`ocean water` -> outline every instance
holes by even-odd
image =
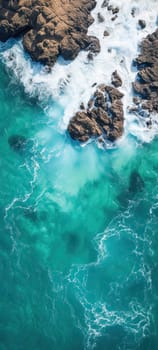
[[[158,350],[158,344],[158,145],[156,116],[153,116],[153,127],[147,130],[145,120],[128,113],[128,107],[132,102],[132,94],[131,83],[137,74],[132,65],[132,60],[139,52],[138,44],[147,34],[156,28],[157,1],[120,1],[112,2],[121,8],[117,21],[111,22],[109,13],[101,8],[102,1],[98,1],[93,14],[95,20],[88,33],[97,35],[100,39],[102,51],[92,62],[88,62],[86,53],[82,52],[74,62],[65,62],[60,58],[50,74],[40,65],[32,63],[28,55],[24,53],[20,39],[9,41],[5,44],[0,43],[0,160],[1,170],[0,195],[0,350]],[[125,123],[125,135],[114,145],[108,144],[103,149],[94,141],[81,146],[70,139],[66,131],[68,121],[83,100],[86,104],[93,91],[92,83],[110,82],[111,74],[116,67],[123,80]],[[144,17],[148,26],[141,32],[137,25],[138,19]],[[100,10],[104,14],[105,22],[97,23],[97,14]],[[103,32],[107,28],[111,34],[108,38],[103,38]],[[132,7],[136,8],[135,19],[130,15]],[[21,139],[21,144],[17,143],[17,137]]]

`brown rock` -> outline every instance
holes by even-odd
[[[97,107],[103,107],[103,109],[106,101],[106,97],[103,93],[102,91],[96,90],[96,92],[94,94],[94,106]]]
[[[110,5],[107,7],[108,11],[112,11],[113,7],[114,6]]]
[[[78,54],[80,50],[80,48],[78,44],[73,40],[71,36],[66,36],[66,38],[65,36],[61,42],[60,49],[61,54],[65,60],[71,60],[75,58]]]
[[[112,17],[111,20],[114,21],[116,20],[118,16],[116,15]]]
[[[109,3],[109,0],[104,0],[101,6],[103,8],[107,7]]]
[[[87,115],[89,114],[82,112],[77,112],[75,116],[71,119],[68,128],[68,130],[72,138],[79,141],[84,142],[88,141],[89,138],[93,136],[96,137],[102,134],[101,130],[95,119],[92,118]]]
[[[83,101],[80,105],[80,109],[83,110],[85,110],[85,107]]]
[[[117,71],[114,71],[112,74],[112,84],[117,88],[122,86],[122,80],[118,74]]]
[[[116,100],[118,100],[122,99],[123,95],[123,93],[122,93],[117,89],[110,86],[105,86],[105,91],[107,91],[109,95],[109,98],[112,103]]]
[[[141,101],[139,97],[137,96],[136,95],[133,99],[133,102],[137,105],[139,105]]]
[[[111,111],[113,118],[114,118],[121,121],[123,120],[123,106],[122,101],[118,100],[115,100],[111,105]]]
[[[88,39],[86,45],[86,50],[89,50],[90,52],[95,54],[100,52],[100,44],[98,38],[97,38],[93,36],[90,36],[86,38]]]
[[[98,39],[87,36],[87,31],[90,24],[94,21],[89,12],[96,6],[96,0],[74,0],[73,2],[70,0],[56,0],[58,1],[50,0],[8,0],[10,1],[2,0],[0,2],[0,40],[5,41],[9,38],[22,34],[24,47],[34,60],[39,61],[49,66],[53,66],[60,54],[67,60],[75,58],[81,49],[90,49],[91,51],[96,53],[100,51],[100,47]]]
[[[90,51],[87,56],[88,60],[91,61],[93,60],[93,55]]]
[[[150,112],[158,112],[158,28],[155,32],[147,36],[142,42],[140,48],[141,48],[141,52],[134,62],[138,69],[138,73],[136,79],[136,80],[133,84],[133,88],[135,93],[139,98],[139,104],[140,114],[143,115],[143,110]],[[135,98],[132,102],[136,103]]]
[[[139,80],[140,80],[144,83],[148,83],[156,81],[158,81],[158,65],[154,65],[154,67],[146,67],[144,70],[143,68],[139,71],[137,76]]]
[[[97,14],[98,22],[101,23],[105,21],[105,20],[101,13],[100,12]]]
[[[115,15],[119,12],[119,8],[117,7],[115,7],[111,5],[110,4],[107,8],[109,12],[110,10],[114,16]]]
[[[109,36],[110,35],[108,31],[106,29],[103,34],[105,36]]]
[[[117,7],[114,8],[113,6],[112,11],[113,14],[117,14],[119,12],[119,8]]]
[[[75,116],[70,120],[68,127],[68,131],[71,137],[75,140],[79,141],[84,142],[88,141],[91,137],[97,138],[102,135],[102,139],[104,137],[109,140],[113,142],[114,141],[123,134],[124,126],[124,122],[123,105],[121,99],[123,96],[123,94],[113,87],[102,84],[98,86],[93,96],[88,103],[87,109],[83,112],[77,112]]]
[[[112,127],[111,128],[111,129],[108,135],[108,139],[112,142],[113,142],[122,136],[123,132],[123,123],[121,122],[115,122],[114,126]]]

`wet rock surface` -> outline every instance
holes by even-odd
[[[138,74],[137,72],[136,80],[133,84],[133,87],[135,94],[133,101],[136,107],[136,111],[142,115],[148,116],[152,112],[158,112],[158,28],[155,32],[149,35],[145,38],[141,44],[141,53],[136,59],[134,63],[138,69]]]
[[[139,19],[138,24],[141,29],[144,29],[146,27],[146,23],[145,20]]]
[[[105,20],[101,13],[100,12],[97,14],[98,22],[101,23],[105,21]]]
[[[77,112],[74,117],[70,121],[68,127],[68,131],[73,140],[77,140],[81,142],[85,142],[92,138],[100,138],[106,139],[113,142],[122,136],[124,128],[124,121],[123,104],[121,100],[124,95],[117,89],[103,84],[98,86],[93,96],[89,101],[86,109]]]
[[[1,0],[0,5],[0,40],[4,42],[9,38],[21,35],[23,36],[23,43],[24,47],[31,56],[33,60],[38,61],[49,66],[53,66],[56,61],[58,56],[62,55],[64,59],[71,60],[75,58],[81,49],[91,50],[96,53],[101,49],[97,38],[87,36],[87,32],[89,25],[93,23],[93,19],[90,13],[96,4],[96,0],[60,0],[56,1],[50,0],[21,0],[11,1]]]
[[[106,29],[103,34],[104,36],[105,37],[110,35],[108,31]]]
[[[112,74],[112,79],[111,80],[113,81],[111,81],[113,85],[117,88],[122,86],[122,80],[117,71],[115,70]]]
[[[101,6],[102,8],[106,8],[109,4],[109,0],[104,0]]]

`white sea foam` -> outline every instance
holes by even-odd
[[[110,327],[114,327],[115,334],[115,327],[119,327],[125,331],[124,340],[126,340],[126,336],[130,337],[132,343],[138,344],[143,337],[147,336],[149,328],[151,324],[151,306],[146,303],[146,299],[150,294],[152,289],[151,280],[151,272],[149,266],[145,263],[144,250],[141,248],[146,245],[150,249],[150,240],[143,243],[142,242],[145,237],[141,237],[136,231],[128,227],[128,219],[125,214],[117,216],[108,226],[103,233],[98,234],[95,239],[96,248],[98,252],[98,258],[96,262],[85,265],[73,265],[69,272],[67,279],[68,283],[73,285],[76,297],[82,306],[84,311],[85,325],[84,329],[81,329],[85,338],[85,345],[84,349],[95,349],[99,337],[107,335]],[[140,297],[131,296],[128,289],[133,285],[138,285],[141,281],[143,284],[143,290]],[[99,285],[99,273],[104,270],[104,288],[106,285],[106,291],[103,295],[96,286],[98,280]],[[124,256],[120,256],[119,249],[128,239],[133,243],[133,252],[131,249],[131,245],[124,247]],[[114,263],[115,269],[109,266]],[[138,248],[136,253],[134,247]],[[106,281],[106,270],[108,272]],[[92,275],[94,280],[94,284],[92,281]],[[91,287],[89,290],[89,280]],[[90,273],[92,269],[93,275]]]
[[[34,96],[38,96],[40,101],[48,100],[48,97],[58,102],[56,109],[50,107],[47,111],[52,118],[57,117],[59,130],[64,132],[69,120],[78,109],[82,101],[85,105],[96,88],[91,86],[95,83],[111,83],[111,74],[116,68],[123,81],[122,90],[124,94],[125,128],[125,136],[131,134],[138,137],[140,140],[149,142],[158,131],[158,126],[156,120],[151,129],[147,128],[144,120],[139,118],[134,114],[129,114],[127,108],[132,102],[132,95],[131,82],[135,80],[136,72],[131,66],[132,60],[138,55],[138,46],[142,39],[149,33],[153,32],[156,27],[157,5],[157,0],[146,1],[140,0],[135,1],[131,0],[124,0],[110,1],[111,4],[120,8],[116,21],[111,21],[112,13],[105,8],[101,8],[103,0],[98,0],[97,5],[91,13],[95,19],[94,23],[89,28],[89,34],[97,36],[99,38],[101,46],[101,52],[95,57],[93,61],[88,61],[86,52],[81,52],[75,60],[71,62],[66,62],[60,57],[50,73],[48,73],[40,64],[32,63],[28,55],[24,54],[22,43],[19,41],[12,40],[5,44],[0,44],[0,53],[8,68],[14,71],[14,75],[20,80],[24,87],[26,92]],[[138,19],[144,19],[147,25],[143,31],[138,28]],[[100,11],[106,20],[101,23],[98,22],[97,15]],[[107,38],[103,36],[104,30],[108,30],[110,34]],[[135,7],[135,18],[131,14],[131,10]],[[61,107],[65,110],[61,116]]]
[[[148,226],[151,226],[150,219],[150,212],[144,225],[143,230],[139,232],[139,223],[134,222],[133,213],[134,207],[139,204],[134,202],[127,210],[117,215],[109,224],[102,233],[96,235],[94,239],[94,244],[98,254],[96,262],[83,265],[73,265],[67,277],[68,283],[72,284],[77,299],[83,307],[86,326],[82,330],[85,337],[85,349],[95,349],[99,337],[107,335],[110,327],[114,327],[115,334],[115,327],[119,327],[123,329],[129,340],[130,337],[132,343],[138,344],[140,340],[148,335],[152,320],[152,306],[145,301],[150,297],[152,290],[152,282],[150,265],[146,260],[146,254],[150,254],[151,236],[151,232],[147,233]],[[105,291],[99,290],[101,276],[104,278],[104,285]],[[129,292],[132,287],[135,291],[134,296]],[[104,275],[100,275],[100,271],[104,271]],[[132,219],[133,227],[130,219]],[[124,339],[126,342],[126,335]]]

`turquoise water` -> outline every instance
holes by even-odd
[[[46,110],[46,103],[39,103],[37,98],[30,98],[13,74],[1,62],[0,71],[0,159],[1,171],[0,194],[0,327],[0,350],[58,350],[71,349],[82,350],[86,349],[107,350],[156,350],[158,342],[158,192],[157,172],[158,168],[158,141],[157,137],[150,143],[142,143],[130,135],[118,148],[106,150],[98,149],[95,143],[82,147],[73,143],[65,132],[61,132],[58,126],[63,114],[63,109],[54,101],[51,106],[56,112],[56,118],[51,118]],[[16,135],[20,135],[22,142],[19,146],[10,138]]]

